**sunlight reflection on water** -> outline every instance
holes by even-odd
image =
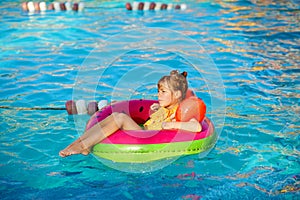
[[[36,14],[30,15],[20,12],[18,3],[0,2],[1,19],[0,64],[1,106],[10,106],[12,110],[1,109],[0,121],[1,133],[0,150],[1,160],[0,169],[1,193],[4,199],[28,198],[84,198],[101,197],[109,199],[132,198],[148,198],[183,199],[192,194],[208,199],[227,197],[231,199],[240,199],[236,194],[254,198],[293,198],[299,195],[299,140],[299,88],[300,62],[299,43],[300,29],[299,4],[295,1],[222,1],[202,2],[186,1],[189,6],[186,11],[154,12],[127,12],[119,6],[106,9],[95,7],[124,4],[121,0],[114,3],[88,1],[86,13],[57,13],[49,12],[44,15]],[[61,159],[57,155],[59,150],[78,137],[76,122],[80,123],[79,129],[83,130],[88,116],[67,116],[66,111],[22,111],[13,109],[15,107],[63,107],[66,100],[71,99],[76,77],[81,64],[91,51],[111,36],[127,30],[144,27],[169,28],[196,40],[213,59],[223,79],[226,95],[226,107],[225,126],[217,128],[224,128],[215,149],[205,159],[199,159],[196,155],[182,158],[160,171],[138,175],[133,175],[108,168],[92,157],[75,156],[71,158]],[[123,89],[115,88],[116,79],[134,65],[148,63],[136,63],[138,57],[143,55],[148,62],[153,58],[156,63],[166,65],[170,59],[174,65],[184,61],[173,55],[160,51],[144,53],[138,52],[127,57],[121,57],[118,64],[103,78],[103,82],[89,83],[97,85],[97,95],[102,98],[114,90],[119,98],[126,96]],[[210,107],[210,90],[204,85],[205,80],[192,71],[189,76],[189,80],[197,91],[197,95],[202,96]],[[133,96],[155,97],[155,89],[149,85],[150,96],[145,95],[146,90],[138,87]],[[201,73],[210,72],[205,66],[201,66]],[[208,115],[216,114],[214,110],[209,109]],[[184,45],[180,39],[179,47]],[[215,92],[216,99],[220,98]]]

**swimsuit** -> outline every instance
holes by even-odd
[[[155,113],[151,114],[150,119],[146,121],[144,125],[145,129],[150,130],[161,130],[162,128],[162,123],[165,122],[170,122],[174,119],[176,111],[178,107],[179,106],[175,106],[173,109],[169,110],[163,107],[159,108]]]

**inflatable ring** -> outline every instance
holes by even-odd
[[[213,123],[206,117],[202,122],[202,131],[197,133],[193,133],[181,130],[141,130],[137,131],[119,130],[94,146],[92,152],[95,156],[113,161],[114,162],[137,163],[143,163],[167,158],[192,154],[207,153],[213,148],[217,139],[217,135],[215,131]],[[86,130],[92,127],[100,121],[101,121],[114,112],[122,112],[129,115],[139,124],[143,124],[149,117],[150,107],[153,103],[157,103],[157,101],[151,100],[132,100],[128,101],[121,101],[105,107],[100,111],[97,112],[91,117],[86,126]]]

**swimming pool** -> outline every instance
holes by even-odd
[[[0,179],[1,199],[150,199],[238,199],[242,196],[248,199],[298,199],[300,187],[299,97],[300,53],[299,1],[286,0],[279,3],[273,1],[184,1],[188,8],[184,10],[145,12],[126,11],[124,7],[126,1],[86,1],[86,9],[83,13],[67,12],[51,12],[31,14],[20,11],[20,1],[4,1],[0,3],[1,22],[0,57],[1,106],[0,113],[1,141],[0,150]],[[156,91],[153,78],[175,66],[188,70],[191,87],[204,99],[208,106],[208,116],[215,118],[215,123],[220,135],[215,148],[203,159],[197,155],[182,157],[161,168],[154,165],[144,172],[134,173],[116,169],[101,162],[92,156],[74,156],[63,159],[58,156],[58,152],[81,134],[88,116],[68,116],[64,110],[28,110],[23,108],[62,108],[67,100],[74,98],[120,100],[126,98],[155,98]],[[202,55],[200,48],[208,54],[215,66],[208,59],[197,69],[193,68],[189,58],[196,50]],[[198,45],[191,45],[186,54],[181,55],[176,52],[186,47],[186,41],[197,41]],[[146,34],[142,35],[135,30],[158,30],[153,38]],[[129,46],[142,37],[146,49]],[[166,48],[159,48],[157,38],[163,29],[168,31],[160,36]],[[103,63],[98,56],[105,58],[111,54],[115,55],[114,60]],[[216,84],[209,79],[215,75]],[[224,102],[227,109],[221,108]],[[131,80],[133,76],[137,77],[135,81]],[[199,55],[199,60],[206,59]],[[102,72],[94,77],[95,72]],[[126,52],[119,51],[127,48]]]

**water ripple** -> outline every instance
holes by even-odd
[[[299,129],[299,109],[300,21],[299,4],[294,0],[274,1],[211,1],[207,2],[187,0],[188,9],[184,11],[140,12],[128,12],[123,9],[125,1],[105,2],[87,1],[87,8],[85,13],[60,13],[48,12],[44,15],[36,13],[31,15],[20,12],[19,4],[8,1],[0,2],[1,35],[0,40],[0,106],[16,107],[63,107],[66,100],[71,99],[74,85],[80,66],[92,50],[101,53],[101,45],[109,37],[127,30],[144,27],[168,28],[179,32],[197,41],[215,62],[223,79],[226,95],[226,113],[225,127],[215,126],[223,129],[215,149],[205,159],[199,159],[197,155],[184,157],[162,170],[141,175],[133,175],[109,169],[91,156],[60,159],[57,155],[59,150],[71,142],[81,134],[88,116],[71,117],[64,111],[35,111],[11,109],[0,109],[0,173],[1,191],[5,199],[65,198],[84,198],[98,196],[116,199],[148,198],[158,199],[174,197],[174,199],[201,198],[222,198],[239,199],[241,195],[250,198],[293,198],[299,194]],[[152,65],[170,65],[184,70],[188,63],[178,56],[162,50],[152,49],[131,52],[116,59],[105,72],[99,83],[89,81],[103,66],[91,66],[90,73],[82,82],[91,87],[81,89],[83,96],[89,99],[92,92],[99,98],[108,97],[114,90],[117,97],[123,99],[130,91],[135,98],[145,97],[154,98],[156,92],[155,87],[149,86],[128,91],[121,87],[116,87],[120,78],[137,65],[150,70]],[[221,96],[216,91],[209,91],[202,76],[190,69],[189,78],[191,86],[208,104],[208,115],[213,114],[210,95]],[[123,40],[107,51],[113,53],[118,52]],[[212,73],[206,66],[201,66],[201,75]],[[178,48],[186,45],[178,38]],[[167,43],[169,38],[161,36],[161,40]],[[129,40],[134,41],[138,39],[136,35]],[[80,128],[74,125],[80,120]],[[133,48],[128,41],[127,49]],[[98,57],[92,57],[96,62]],[[93,90],[97,84],[97,91]]]

